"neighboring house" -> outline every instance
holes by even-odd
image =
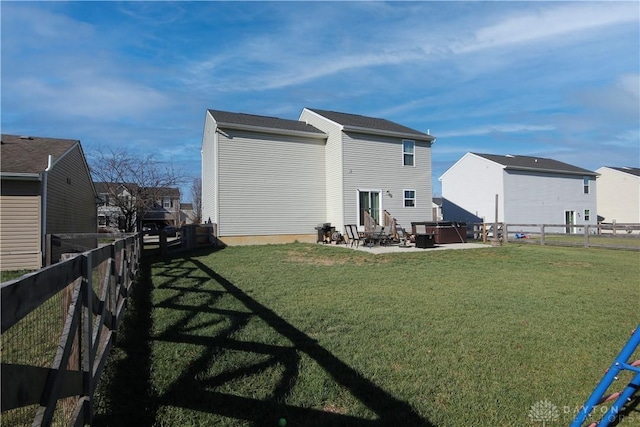
[[[298,121],[277,118],[212,110],[206,112],[202,151],[202,221],[218,223],[218,236],[227,244],[303,241],[316,241],[318,225],[329,223],[342,233],[346,223],[364,227],[364,210],[381,223],[385,210],[407,228],[412,221],[432,221],[431,146],[435,137],[383,119],[322,110],[304,108]]]
[[[432,200],[433,217],[433,221],[442,221],[444,220],[443,213],[443,202],[444,202],[442,197],[433,197]]]
[[[166,226],[173,226],[177,227],[181,225],[180,218],[180,203],[181,195],[178,188],[168,187],[170,188],[159,188],[154,191],[158,191],[158,196],[157,200],[150,209],[147,210],[142,219],[143,225],[155,224],[159,228],[163,228]]]
[[[95,186],[98,193],[99,202],[98,209],[98,226],[99,230],[109,231],[126,230],[126,224],[125,215],[121,208],[124,201],[129,202],[133,211],[136,204],[136,194],[143,192],[145,187],[141,189],[138,185],[131,183],[116,183],[96,182]],[[153,228],[162,228],[169,225],[174,226],[181,226],[180,200],[181,196],[178,188],[168,187],[170,188],[150,188],[148,193],[157,194],[157,199],[144,215],[142,220],[143,226],[154,224]],[[130,221],[135,224],[135,213]]]
[[[596,182],[597,173],[551,159],[539,157],[467,153],[440,177],[442,185],[442,196],[457,207],[490,223],[495,222],[496,196],[498,196],[498,222],[505,222],[509,224],[569,224],[576,225],[597,223]],[[581,232],[576,228],[571,228],[572,232]],[[522,227],[523,231],[529,231],[528,227]]]
[[[82,148],[78,140],[30,137],[3,134],[1,138],[1,164],[0,169],[1,185],[0,208],[0,270],[38,269],[44,266],[46,255],[46,234],[77,233],[95,233],[97,216],[96,209],[96,194]],[[58,260],[61,247],[54,246],[55,254],[49,254],[54,262]],[[95,240],[83,243],[85,248],[95,247]]]
[[[105,232],[117,232],[126,228],[126,222],[120,208],[115,205],[114,198],[129,198],[133,197],[126,186],[122,184],[101,182],[94,183],[98,196],[98,230]]]
[[[180,224],[195,224],[196,214],[194,211],[192,203],[180,203]]]
[[[596,172],[600,175],[597,180],[598,196],[597,207],[599,216],[603,217],[605,223],[640,223],[640,168],[622,167],[601,167]]]
[[[434,209],[437,209],[437,221],[465,223],[469,225],[483,222],[483,220],[472,213],[467,211],[448,200],[442,197],[433,197]],[[436,216],[434,216],[434,220],[436,220]]]

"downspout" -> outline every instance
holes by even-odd
[[[48,191],[48,172],[52,169],[53,163],[53,156],[49,154],[47,168],[44,170],[42,180],[42,229],[41,233],[42,259],[42,265],[46,267],[47,251],[49,248],[46,247],[47,223],[47,205],[48,199],[47,195]]]

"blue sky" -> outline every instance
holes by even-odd
[[[1,124],[3,133],[79,139],[89,159],[98,147],[126,146],[129,150],[154,153],[158,161],[169,162],[194,177],[200,174],[200,148],[206,108],[297,119],[304,106],[384,118],[437,136],[433,149],[434,196],[441,191],[437,178],[468,151],[495,154],[515,154],[548,157],[592,170],[605,166],[640,166],[640,3],[635,2],[92,2],[1,2]]]

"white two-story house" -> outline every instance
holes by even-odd
[[[524,156],[467,153],[440,177],[443,197],[489,223],[495,222],[496,202],[496,194],[498,201],[498,222],[505,222],[509,224],[543,224],[596,225],[597,221],[596,173],[582,168],[547,158]],[[575,227],[567,227],[567,231],[576,233],[582,231]],[[539,230],[539,228],[520,227],[524,231]]]
[[[432,221],[431,146],[435,140],[433,136],[384,119],[316,109],[304,108],[298,120],[293,120],[213,110],[206,111],[202,150],[202,220],[218,224],[218,236],[227,244],[259,243],[299,241],[314,241],[318,235],[313,229],[320,224],[329,223],[341,233],[346,224],[355,224],[360,228],[364,227],[365,211],[381,224],[383,212],[387,212],[403,225],[409,226],[412,221]]]
[[[596,172],[600,175],[597,180],[598,194],[598,213],[606,223],[640,223],[640,168],[626,167],[614,167],[610,166],[598,168]]]

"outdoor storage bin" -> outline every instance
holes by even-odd
[[[434,234],[416,234],[415,237],[415,244],[417,248],[433,248],[435,243]]]

